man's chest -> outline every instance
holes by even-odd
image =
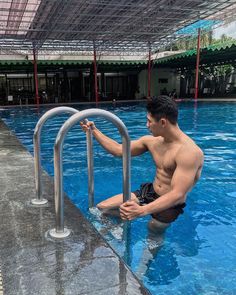
[[[178,147],[174,146],[164,146],[160,145],[158,146],[154,146],[150,151],[157,168],[164,171],[169,174],[173,174],[176,168],[176,156],[178,149]]]

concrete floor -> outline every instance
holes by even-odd
[[[44,192],[49,201],[48,205],[42,208],[38,208],[31,206],[29,201],[35,197],[33,165],[33,158],[0,119],[0,242],[0,274],[2,273],[3,294],[10,295],[47,295],[88,294],[99,295],[150,294],[136,278],[72,203],[66,197],[65,204],[65,222],[67,227],[73,229],[73,233],[69,238],[62,240],[56,240],[49,237],[47,231],[55,227],[53,196],[53,186],[50,178],[44,173],[43,180],[45,188]],[[1,291],[1,275],[0,277],[0,295]]]

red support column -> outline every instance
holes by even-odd
[[[200,41],[201,31],[199,27],[198,32],[197,49],[197,54],[196,65],[196,69],[195,86],[195,100],[197,100],[198,96],[198,92],[199,86],[198,88],[199,80],[199,69],[200,53]]]
[[[38,86],[38,81],[37,66],[36,51],[34,47],[33,49],[33,58],[34,70],[34,74],[35,90],[35,101],[37,105],[39,105],[39,101]]]
[[[96,52],[95,43],[94,46],[94,83],[95,99],[97,105],[98,101],[98,92],[97,77],[97,72],[96,57]]]
[[[148,67],[148,98],[152,97],[151,96],[151,50],[149,47],[149,52]]]

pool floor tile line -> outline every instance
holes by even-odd
[[[101,295],[150,294],[98,233],[75,206],[71,203],[69,199],[65,197],[65,225],[73,230],[73,234],[65,240],[56,241],[48,237],[47,231],[55,226],[55,220],[53,200],[53,184],[50,177],[43,173],[44,193],[49,201],[48,207],[38,208],[29,205],[29,201],[35,197],[33,158],[21,144],[4,123],[0,119],[0,231],[0,255],[2,279],[0,286],[0,295],[3,295],[2,281],[4,285],[4,295],[41,295],[45,294],[52,295],[64,294],[69,295],[92,294]]]

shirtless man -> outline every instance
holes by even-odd
[[[156,174],[153,183],[146,183],[141,185],[139,189],[131,193],[131,200],[124,203],[122,194],[117,195],[103,201],[96,206],[103,211],[119,208],[121,218],[124,220],[131,220],[146,215],[151,214],[153,218],[150,226],[160,231],[164,231],[183,211],[185,204],[187,194],[192,188],[200,177],[203,165],[204,157],[202,150],[180,129],[177,123],[178,115],[178,110],[174,101],[166,96],[161,96],[156,99],[147,103],[147,127],[152,135],[143,136],[137,140],[131,142],[131,156],[137,156],[149,151],[153,158],[156,165]],[[106,136],[96,128],[93,122],[89,122],[86,124],[80,123],[85,132],[92,125],[92,132],[97,141],[109,152],[115,156],[122,156],[122,145],[110,138]]]

